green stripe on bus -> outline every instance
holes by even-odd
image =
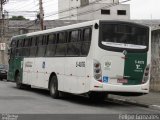
[[[15,74],[17,70],[20,72],[21,81],[23,78],[23,66],[22,68],[23,63],[22,65],[24,58],[22,57],[12,57],[14,58],[10,58],[9,63],[9,69],[7,79],[11,81],[15,81]]]
[[[142,84],[143,74],[144,74],[144,70],[147,64],[147,53],[129,53],[126,55],[125,66],[124,72],[124,76],[128,81],[128,83],[123,84],[125,85],[137,85]]]

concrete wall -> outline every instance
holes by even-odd
[[[58,0],[58,7],[59,15],[58,13],[59,19],[71,20],[70,19],[68,16],[71,16],[73,14],[77,14],[77,9],[73,9],[79,7],[80,5],[80,0],[76,1],[78,0]],[[76,18],[78,17],[73,17],[74,20],[78,19]]]
[[[79,14],[84,12],[87,11],[94,11],[83,15],[78,16],[78,20],[89,20],[100,19],[109,20],[113,19],[124,20],[129,20],[130,18],[130,5],[126,4],[121,4],[117,6],[108,7],[111,5],[109,4],[92,4],[94,5],[90,5],[90,6],[78,9],[78,12]],[[110,10],[110,14],[109,15],[105,14],[101,14],[101,8],[103,8],[105,10]],[[126,15],[119,15],[117,14],[117,10],[126,10]],[[95,10],[99,10],[95,12],[93,12],[95,11]]]
[[[160,91],[160,29],[158,30],[156,30],[152,31],[152,42],[151,47],[152,45],[152,51],[151,49],[152,53],[152,57],[151,62],[152,60],[151,74],[151,78],[150,89],[153,91]]]
[[[80,8],[81,4],[80,0],[60,0],[58,1],[59,19],[68,20],[89,20],[100,19],[104,19],[108,20],[113,19],[126,20],[130,19],[130,5],[128,4],[122,4],[110,7],[111,3],[116,3],[120,1],[118,0],[108,0],[99,2],[82,7],[81,6]],[[110,14],[108,15],[101,14],[101,9],[105,9],[110,10]],[[117,15],[117,10],[126,10],[126,15]],[[92,3],[96,1],[97,0],[91,0],[88,2]],[[95,10],[99,10],[97,11],[95,13]],[[64,12],[65,11],[67,12]]]

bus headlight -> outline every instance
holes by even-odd
[[[149,78],[150,70],[150,65],[147,65],[144,71],[144,73],[142,83],[143,84],[147,82]]]
[[[97,81],[101,81],[102,77],[101,65],[98,61],[94,61],[94,66],[93,64],[94,71],[93,69],[94,73],[94,77]]]

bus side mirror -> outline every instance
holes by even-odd
[[[99,25],[96,23],[95,22],[94,28],[97,29],[99,28]]]

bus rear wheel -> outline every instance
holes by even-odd
[[[18,89],[22,89],[23,87],[23,85],[22,85],[20,77],[20,73],[18,72],[15,77],[16,85],[16,86]]]
[[[56,76],[52,76],[51,79],[49,86],[50,94],[52,98],[57,99],[59,98],[58,83],[58,81]]]

